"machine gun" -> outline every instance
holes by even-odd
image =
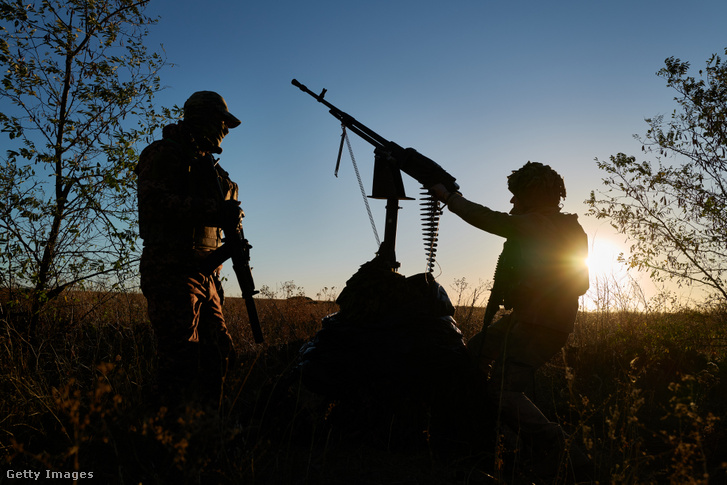
[[[428,195],[422,206],[425,246],[428,258],[428,273],[433,269],[436,245],[438,222],[440,212],[438,202],[428,189],[441,182],[451,193],[459,190],[459,186],[454,178],[435,162],[411,148],[403,148],[397,144],[384,138],[352,117],[324,99],[327,90],[323,89],[320,94],[316,94],[293,78],[292,84],[313,97],[328,108],[330,113],[341,122],[343,132],[341,138],[336,165],[336,172],[339,166],[347,128],[356,134],[375,148],[374,186],[371,197],[387,199],[385,236],[378,253],[381,257],[390,262],[393,269],[398,267],[394,253],[398,205],[399,200],[408,199],[404,192],[400,171],[404,172],[422,184]]]
[[[233,268],[240,287],[247,311],[253,336],[256,343],[264,343],[264,338],[261,330],[259,318],[253,296],[259,292],[255,288],[250,265],[250,252],[251,246],[244,235],[242,223],[234,226],[222,227],[226,241],[205,259],[205,268],[211,272],[228,259],[232,260]],[[218,162],[210,153],[209,158],[210,166],[218,186],[220,197],[224,201],[225,194],[215,168]]]

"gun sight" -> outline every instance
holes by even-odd
[[[317,95],[296,79],[292,79],[291,83],[298,88],[304,92],[305,92],[313,97],[318,101],[327,104],[323,100],[327,90],[326,88],[323,88],[320,94]]]

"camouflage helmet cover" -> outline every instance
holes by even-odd
[[[224,121],[229,128],[234,128],[240,125],[241,121],[230,113],[224,98],[215,92],[209,91],[199,91],[194,93],[188,98],[183,107],[185,118],[193,118],[213,116],[218,117]]]
[[[561,199],[565,199],[566,195],[565,185],[562,176],[549,166],[541,163],[528,161],[524,166],[517,170],[512,172],[508,177],[508,189],[516,196],[529,204],[549,206],[554,205],[558,205]]]

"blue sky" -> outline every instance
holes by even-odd
[[[564,176],[568,193],[563,210],[578,214],[590,238],[627,246],[623,236],[616,235],[605,222],[586,217],[584,201],[602,179],[594,161],[620,152],[640,156],[640,144],[631,136],[646,132],[644,118],[672,112],[674,94],[656,74],[670,55],[690,61],[696,72],[713,53],[721,54],[727,46],[727,1],[682,1],[426,1],[400,0],[357,2],[305,1],[224,1],[152,0],[147,14],[161,16],[146,39],[150,49],[162,43],[171,66],[161,73],[166,89],[156,97],[159,105],[180,105],[196,90],[215,90],[225,97],[232,112],[244,122],[223,141],[222,165],[239,185],[256,284],[273,288],[292,280],[312,298],[324,287],[341,289],[359,266],[373,257],[377,247],[351,164],[345,153],[338,179],[333,174],[341,127],[322,105],[290,84],[294,77],[315,92],[328,88],[326,99],[390,140],[430,156],[457,178],[464,196],[496,210],[509,211],[506,176],[529,160],[550,164]],[[503,240],[472,228],[448,211],[442,217],[435,275],[446,289],[463,276],[473,284],[490,279]],[[418,202],[401,202],[396,253],[406,276],[425,271]],[[373,154],[370,146],[350,135],[366,191],[371,189]],[[379,233],[383,237],[384,201],[370,200]],[[408,196],[420,194],[416,182],[404,175]],[[239,291],[233,280],[227,288],[232,295]]]

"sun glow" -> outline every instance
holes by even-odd
[[[590,271],[591,278],[611,278],[618,279],[626,274],[626,265],[618,260],[619,256],[623,251],[617,244],[605,239],[594,239],[591,243],[589,251],[589,256],[586,261]]]

